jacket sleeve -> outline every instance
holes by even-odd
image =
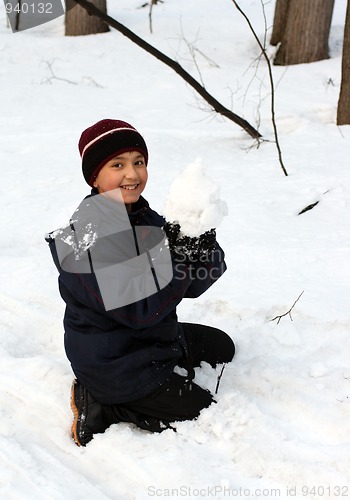
[[[195,298],[199,296],[203,293],[214,283],[220,278],[227,268],[224,258],[224,252],[217,242],[213,252],[209,256],[204,259],[194,262],[189,265],[188,273],[190,274],[191,280],[190,284],[186,291],[184,297],[189,298]]]
[[[153,326],[174,310],[184,297],[192,298],[197,297],[210,287],[223,273],[226,269],[223,250],[218,246],[206,262],[183,262],[172,259],[173,276],[170,282],[163,288],[143,299],[115,309],[106,310],[96,277],[94,273],[71,273],[62,269],[57,256],[55,240],[48,240],[55,264],[59,271],[60,292],[68,307],[80,312],[83,308],[86,315],[91,310],[125,325],[136,329],[140,329]]]

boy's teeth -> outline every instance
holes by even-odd
[[[138,185],[135,185],[131,186],[123,186],[121,187],[128,190],[132,190],[136,188],[137,186]]]

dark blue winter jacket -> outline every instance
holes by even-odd
[[[101,404],[116,404],[132,401],[148,395],[167,380],[180,359],[186,356],[186,343],[182,327],[177,318],[176,307],[184,297],[193,298],[199,296],[217,280],[226,269],[223,252],[217,243],[216,249],[205,262],[182,262],[172,255],[173,277],[167,286],[147,297],[130,304],[106,311],[101,295],[98,283],[94,272],[85,273],[64,271],[58,257],[54,233],[51,233],[47,238],[54,261],[59,273],[59,291],[66,304],[64,320],[66,353],[76,377]],[[132,211],[128,215],[132,227],[143,226],[163,227],[165,219],[150,208],[147,201],[141,197],[132,207]]]

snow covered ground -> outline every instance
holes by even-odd
[[[0,4],[0,80],[1,98],[0,131],[1,193],[0,428],[0,495],[2,499],[89,500],[167,498],[350,498],[350,175],[349,152],[350,126],[336,127],[335,120],[340,81],[341,51],[346,1],[336,0],[330,41],[331,59],[287,68],[275,67],[277,120],[288,178],[283,175],[273,143],[265,142],[256,150],[250,137],[231,122],[213,115],[181,78],[114,30],[102,35],[72,38],[63,37],[63,18],[15,35],[6,26],[4,7]],[[69,406],[70,387],[73,376],[63,350],[62,303],[57,290],[57,276],[43,234],[64,224],[89,189],[82,178],[77,143],[82,130],[103,117],[127,120],[142,132],[150,150],[149,181],[145,196],[156,210],[163,210],[169,186],[185,167],[200,158],[229,208],[218,230],[218,239],[226,252],[228,271],[201,299],[183,301],[178,311],[181,320],[206,323],[226,330],[237,343],[235,362],[225,368],[216,404],[203,412],[197,421],[180,423],[176,430],[153,436],[125,424],[112,426],[105,434],[97,436],[85,449],[74,446],[69,434],[72,415]],[[208,91],[254,125],[259,121],[262,135],[273,140],[269,109],[269,90],[266,66],[262,61],[256,71],[258,48],[242,17],[228,0],[166,1],[153,7],[153,35],[149,34],[148,8],[139,8],[141,0],[109,1],[109,13],[175,59],[198,79],[197,65]],[[264,26],[260,0],[240,2],[262,38]],[[214,391],[217,373],[206,364],[196,371],[198,382]],[[266,4],[268,25],[273,20],[274,1]],[[279,322],[270,319],[286,313],[303,291],[293,310]],[[299,211],[318,200],[316,207],[298,216]],[[197,59],[191,59],[188,44],[192,45]]]

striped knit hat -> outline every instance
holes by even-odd
[[[110,160],[114,157],[124,152],[133,151],[139,151],[144,157],[147,166],[148,161],[148,152],[146,144],[143,138],[133,126],[123,121],[108,119],[103,119],[85,130],[82,134],[79,141],[79,149],[82,160],[82,169],[84,177],[87,183],[92,186],[94,181],[102,167]]]

